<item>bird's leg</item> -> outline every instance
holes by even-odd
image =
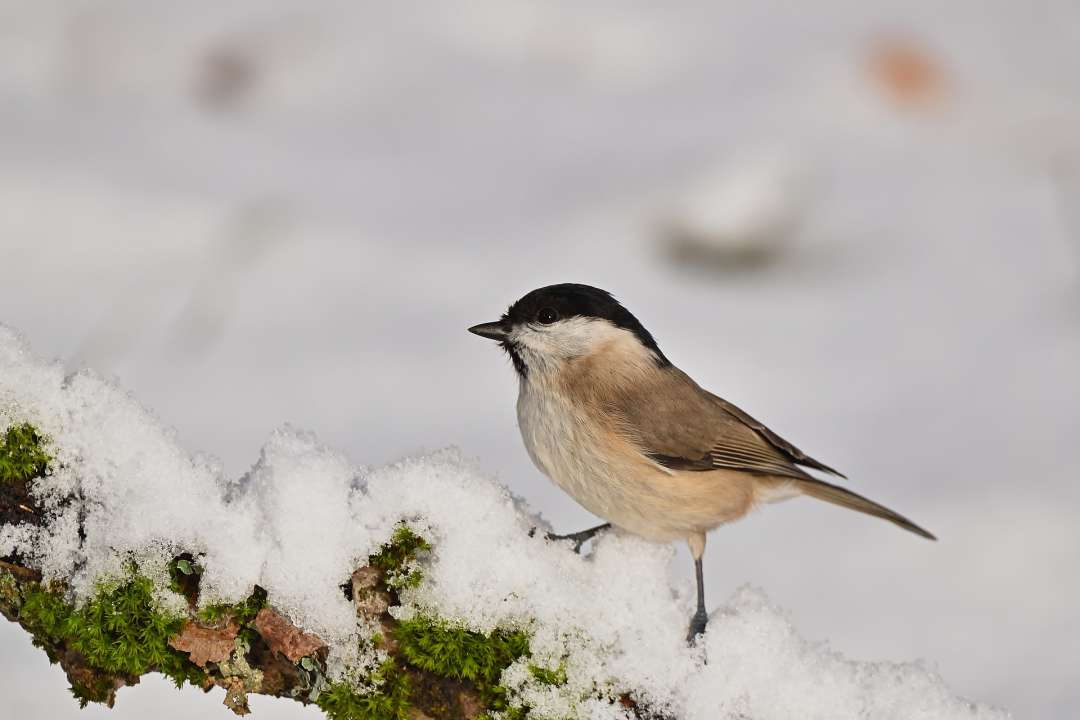
[[[550,533],[546,535],[547,539],[552,540],[572,540],[574,543],[574,552],[580,553],[582,545],[591,539],[600,532],[605,531],[611,528],[611,523],[606,523],[577,532],[563,535],[558,535]]]
[[[697,587],[697,609],[691,619],[687,640],[688,644],[692,646],[696,644],[697,637],[704,634],[708,620],[708,616],[705,609],[702,559],[698,557],[695,561],[695,567]]]
[[[705,545],[705,534],[701,533],[690,538],[689,543],[692,554],[694,558],[697,596],[697,608],[691,619],[687,639],[688,644],[692,646],[696,644],[697,637],[704,634],[708,620],[708,615],[705,608],[703,569],[702,558]]]

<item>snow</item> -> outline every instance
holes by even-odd
[[[529,629],[534,656],[509,668],[504,679],[514,698],[533,707],[536,717],[624,718],[627,711],[610,700],[627,691],[649,706],[690,720],[725,718],[1005,718],[1008,714],[955,697],[937,674],[920,664],[854,662],[800,637],[786,617],[758,590],[743,588],[712,613],[712,624],[697,648],[688,648],[683,640],[692,600],[690,583],[670,580],[674,548],[615,533],[599,537],[591,554],[583,557],[528,530],[545,524],[473,462],[451,448],[376,468],[361,468],[308,433],[286,426],[272,433],[251,471],[231,482],[214,459],[187,454],[159,421],[123,389],[87,370],[66,376],[60,364],[38,360],[15,331],[0,325],[0,430],[12,423],[31,422],[50,438],[54,472],[34,484],[35,495],[54,511],[48,523],[35,531],[7,528],[0,531],[0,553],[23,552],[50,578],[68,581],[77,602],[86,599],[100,581],[117,576],[129,558],[158,581],[163,605],[178,601],[167,588],[166,563],[180,551],[196,552],[204,569],[202,602],[242,600],[256,583],[267,589],[270,602],[297,625],[322,637],[330,646],[331,671],[341,678],[376,661],[358,650],[366,631],[338,587],[404,520],[434,544],[419,587],[405,591],[399,617],[424,612],[484,633],[498,627]],[[566,670],[566,685],[544,686],[528,672],[528,663]],[[80,516],[86,537],[80,542],[77,521]]]
[[[363,462],[382,463],[439,443],[457,443],[565,532],[597,522],[534,470],[513,424],[513,371],[462,328],[491,318],[527,289],[578,279],[612,289],[642,318],[672,359],[708,389],[738,403],[807,450],[844,470],[857,490],[897,508],[941,534],[941,543],[921,543],[881,523],[806,502],[783,503],[713,535],[705,559],[711,604],[751,581],[790,611],[807,638],[826,637],[853,657],[931,657],[957,691],[1011,708],[1019,717],[1076,717],[1080,706],[1075,599],[1080,593],[1075,456],[1080,388],[1080,237],[1074,224],[1080,111],[1076,0],[1043,3],[827,0],[810,11],[787,3],[474,2],[362,4],[319,1],[153,3],[43,0],[0,3],[0,320],[21,327],[39,351],[116,376],[174,425],[182,446],[213,451],[234,479],[250,466],[275,424],[289,419]],[[657,256],[655,199],[719,161],[774,147],[790,148],[810,171],[815,200],[773,265],[724,275],[677,271]],[[145,681],[112,711],[71,704],[63,675],[11,624],[1,623],[0,687],[17,717],[229,717],[218,697],[176,693],[161,679]],[[869,83],[865,67],[878,38],[900,36],[925,49],[944,74],[942,105],[903,112]],[[261,71],[230,112],[208,108],[196,93],[210,55],[232,47]],[[234,226],[268,203],[284,215],[274,252],[234,263],[246,237]],[[289,701],[255,698],[258,717],[316,714]],[[688,579],[692,569],[682,549],[669,572]]]
[[[672,212],[670,222],[679,242],[706,255],[730,261],[757,256],[763,260],[791,242],[809,205],[812,184],[806,180],[807,171],[801,167],[791,150],[779,148],[756,148],[739,156],[718,163],[694,182]]]

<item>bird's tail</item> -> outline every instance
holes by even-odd
[[[936,540],[935,536],[897,513],[883,506],[844,488],[815,479],[800,479],[796,482],[802,494],[837,505],[887,520],[904,529],[931,540]]]

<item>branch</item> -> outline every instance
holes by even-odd
[[[83,707],[91,701],[113,707],[118,689],[139,683],[141,676],[155,671],[167,675],[180,687],[187,683],[208,691],[217,686],[225,689],[224,704],[240,716],[249,713],[247,696],[253,693],[317,704],[333,719],[350,720],[467,720],[501,712],[507,718],[524,718],[527,708],[511,707],[499,682],[503,669],[530,652],[526,633],[497,630],[487,635],[454,628],[432,619],[396,620],[389,611],[400,603],[399,590],[418,584],[422,576],[414,568],[417,555],[431,549],[426,541],[403,524],[392,537],[340,590],[353,603],[359,621],[377,629],[374,642],[384,659],[365,680],[366,692],[349,683],[327,680],[327,645],[317,636],[297,628],[269,602],[266,592],[258,586],[242,604],[199,606],[202,570],[196,557],[184,552],[169,563],[170,588],[185,597],[186,609],[179,615],[162,613],[155,599],[153,585],[132,563],[122,581],[103,587],[84,607],[74,607],[63,584],[43,582],[42,575],[18,555],[0,558],[0,613],[32,634],[33,642],[65,670],[73,694]],[[40,437],[30,426],[10,427],[0,454],[0,527],[42,523],[45,512],[31,492],[33,476],[44,473],[48,458],[40,453]],[[655,717],[639,711],[628,694],[618,701],[637,717]],[[23,463],[27,452],[36,452],[34,464]],[[556,672],[547,681],[561,682]]]

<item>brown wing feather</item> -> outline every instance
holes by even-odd
[[[839,474],[827,466],[811,458],[733,405],[703,390],[683,372],[672,366],[661,371],[662,379],[658,386],[625,388],[615,396],[613,411],[622,421],[622,430],[653,460],[672,469],[699,471],[725,469],[803,479],[811,478],[799,465]]]
[[[758,433],[774,447],[782,452],[795,464],[808,467],[846,479],[846,476],[829,466],[811,457],[789,442],[775,433],[766,426],[733,404],[715,395],[708,393],[721,407]]]

